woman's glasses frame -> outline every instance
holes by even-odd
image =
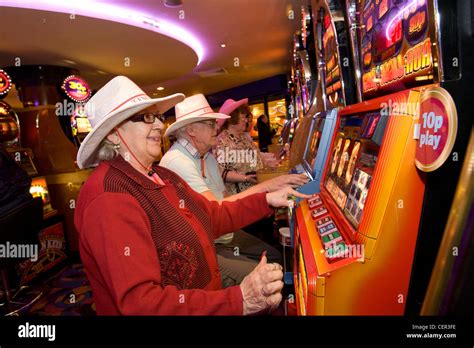
[[[156,119],[163,123],[165,119],[164,115],[160,113],[156,113],[146,112],[148,113],[137,114],[139,115],[132,116],[129,120],[133,122],[143,122],[147,124],[151,124],[155,122]]]

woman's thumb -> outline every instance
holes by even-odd
[[[267,263],[267,259],[266,255],[267,251],[266,250],[262,252],[261,258],[259,263],[259,267],[261,265],[265,265]]]

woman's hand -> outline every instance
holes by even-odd
[[[288,198],[289,194],[299,198],[305,198],[307,199],[312,197],[312,195],[303,194],[294,190],[294,189],[289,186],[276,191],[266,194],[267,203],[272,206],[277,208],[280,207],[286,207],[293,206],[294,201]]]
[[[265,191],[270,192],[276,191],[288,186],[293,187],[297,187],[305,184],[309,181],[305,174],[286,174],[288,175],[283,175],[273,178],[262,183],[262,185],[265,185]]]
[[[244,179],[243,183],[244,182],[253,184],[257,184],[257,178],[256,174],[245,174]]]
[[[260,312],[260,311],[277,307],[280,303],[282,299],[281,291],[283,287],[283,274],[281,265],[274,263],[268,265],[266,256],[262,256],[262,259],[255,269],[248,275],[244,278],[240,285],[243,297],[243,315],[248,315]]]

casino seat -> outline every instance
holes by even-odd
[[[37,245],[39,254],[40,246],[38,235],[42,221],[43,205],[42,198],[36,197],[25,202],[5,213],[0,216],[0,246],[2,243],[5,247],[8,245]],[[17,315],[37,301],[42,296],[42,292],[33,299],[27,303],[14,301],[15,298],[24,287],[21,287],[13,296],[8,277],[8,271],[14,268],[23,259],[15,257],[0,257],[0,290],[4,293],[5,302],[0,304],[0,313],[8,316]]]

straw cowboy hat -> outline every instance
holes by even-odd
[[[219,110],[219,113],[230,115],[230,113],[239,108],[240,106],[248,104],[248,98],[245,98],[240,100],[236,101],[232,99],[227,99],[223,104]],[[224,120],[220,120],[216,122],[218,122],[218,127],[221,128],[225,121]]]
[[[124,121],[138,112],[156,104],[159,113],[163,113],[171,108],[177,103],[185,99],[184,94],[175,94],[162,98],[152,99],[130,79],[124,76],[117,76],[110,81],[104,86],[89,100],[85,106],[85,112],[88,117],[92,127],[92,131],[86,136],[79,149],[77,156],[77,163],[80,169],[87,167],[93,166],[98,163],[97,154],[98,147],[106,136],[117,126]]]
[[[229,118],[230,116],[220,113],[215,113],[209,105],[203,94],[197,94],[187,98],[183,101],[175,105],[176,121],[167,128],[165,132],[165,136],[172,135],[175,131],[184,126],[192,123],[211,119],[222,120]]]

